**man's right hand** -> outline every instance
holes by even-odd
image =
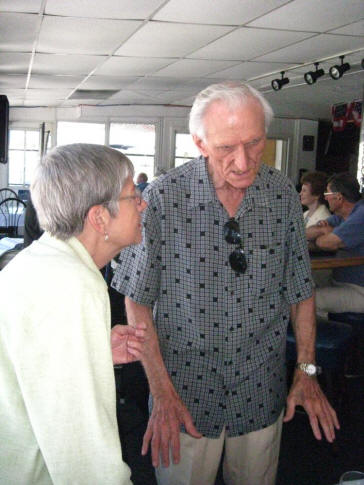
[[[169,467],[169,457],[171,449],[173,462],[175,464],[179,463],[180,459],[180,431],[181,425],[184,425],[186,432],[196,439],[202,437],[195,427],[191,416],[188,410],[174,389],[172,389],[162,394],[153,397],[153,408],[143,440],[142,453],[144,455],[148,452],[149,444],[151,444],[151,452],[153,467],[159,467],[161,457],[161,464],[165,467]]]

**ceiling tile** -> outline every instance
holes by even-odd
[[[213,77],[219,76],[230,80],[248,80],[257,76],[263,75],[268,73],[275,72],[285,69],[289,67],[295,66],[297,64],[271,63],[245,62],[232,67],[215,73]]]
[[[348,50],[362,47],[364,43],[363,38],[357,37],[342,36],[329,34],[322,34],[296,44],[256,58],[257,61],[284,62],[301,63],[314,61],[319,59],[336,55],[338,53]]]
[[[363,0],[295,0],[275,10],[250,23],[249,25],[257,27],[295,30],[299,31],[324,32],[331,29],[336,28],[351,22],[355,22],[363,16]]]
[[[339,34],[343,34],[357,36],[364,36],[364,20],[359,20],[361,21],[355,22],[350,24],[334,30],[330,31],[330,33]],[[363,11],[364,9],[364,2],[363,4]]]
[[[50,99],[53,97],[57,99],[63,99],[69,95],[72,91],[72,89],[27,89],[26,92],[26,98],[29,99],[35,98],[38,99],[45,98]]]
[[[128,55],[132,56],[171,57],[177,58],[185,55],[214,40],[230,31],[231,27],[215,26],[208,26],[181,24],[154,22],[149,22],[122,45],[115,55]]]
[[[0,0],[0,12],[12,12],[33,13],[38,13],[42,4],[42,0]]]
[[[0,72],[0,93],[3,88],[22,88],[24,89],[26,85],[27,76],[23,74],[23,75],[1,74]]]
[[[110,75],[133,76],[141,76],[155,71],[173,62],[171,59],[153,58],[143,58],[123,57],[113,56],[107,60],[104,64],[97,69],[96,74],[99,75]]]
[[[35,14],[1,13],[0,18],[0,49],[3,51],[26,51],[31,52],[35,38],[39,16]]]
[[[87,75],[99,64],[108,58],[107,57],[99,56],[75,55],[64,55],[60,54],[56,55],[48,54],[40,54],[35,55],[33,66],[32,73],[37,74],[51,74],[78,75],[82,74]]]
[[[253,0],[225,0],[222,8],[221,2],[208,0],[183,0],[183,9],[181,9],[181,0],[170,0],[165,6],[161,8],[153,18],[155,20],[171,21],[191,23],[211,24],[232,25],[240,25],[245,23],[288,2],[290,0],[265,0],[264,2]]]
[[[142,22],[136,21],[74,18],[68,17],[57,17],[45,16],[42,24],[37,47],[37,52],[51,53],[92,54],[106,55],[114,52],[129,35],[135,31]]]
[[[147,89],[153,91],[160,91],[180,88],[184,86],[184,80],[179,80],[173,77],[143,77],[133,84],[133,88],[140,89]]]
[[[156,76],[167,76],[186,77],[203,76],[207,75],[236,64],[236,61],[224,61],[206,60],[188,59],[184,59],[171,64],[155,73]]]
[[[255,29],[242,27],[236,30],[200,49],[187,57],[191,58],[210,59],[249,60],[263,54],[312,36],[310,33],[273,30]]]
[[[31,53],[0,52],[0,72],[5,72],[9,74],[21,73],[25,74],[28,72],[28,68],[31,57]]]
[[[78,17],[92,17],[114,19],[142,19],[150,16],[158,7],[164,3],[164,0],[125,0],[121,1],[109,0],[87,0],[87,5],[85,5],[85,0],[55,0],[48,0],[46,5],[45,14]]]
[[[59,88],[74,88],[80,84],[84,77],[80,76],[76,76],[52,75],[42,75],[32,74],[30,78],[29,85],[28,87],[32,89],[42,88],[45,89],[50,88],[54,89]]]

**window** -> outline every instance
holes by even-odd
[[[141,172],[147,173],[149,181],[154,177],[155,147],[155,124],[119,123],[110,123],[110,138],[109,145],[125,154],[133,163],[136,175]]]
[[[191,134],[181,133],[176,133],[175,140],[175,167],[179,166],[183,164],[192,159],[199,157],[200,153],[198,149],[193,141]]]
[[[22,186],[30,184],[34,170],[39,160],[40,153],[39,149],[40,141],[40,134],[39,130],[29,129],[11,129],[9,135],[9,160],[8,185],[18,185]]]
[[[58,122],[57,127],[57,146],[75,143],[88,143],[105,145],[105,124],[99,123],[71,122]]]

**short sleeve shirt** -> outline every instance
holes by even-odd
[[[219,437],[224,425],[229,436],[237,436],[266,427],[276,421],[284,405],[286,392],[284,372],[286,332],[290,305],[310,297],[312,293],[311,271],[304,231],[301,205],[293,185],[276,170],[262,165],[253,185],[248,188],[235,217],[239,224],[247,260],[247,271],[243,274],[236,274],[229,265],[229,255],[236,247],[224,241],[223,228],[229,216],[217,197],[207,171],[206,160],[201,157],[173,170],[150,184],[144,193],[149,206],[144,213],[144,242],[121,252],[121,261],[112,284],[115,288],[135,301],[154,308],[154,319],[165,364],[177,391],[191,412],[198,430],[209,438]]]
[[[364,256],[364,200],[361,200],[356,203],[347,219],[345,221],[342,217],[335,215],[330,216],[327,220],[330,225],[334,227],[333,232],[336,235],[342,240],[345,245],[344,249],[339,250],[339,254],[347,256]],[[356,284],[360,286],[364,286],[364,265],[350,267],[338,268],[333,269],[333,277],[335,281]]]

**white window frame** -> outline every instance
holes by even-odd
[[[18,125],[13,125],[9,126],[9,160],[7,166],[7,175],[6,173],[7,186],[16,190],[21,189],[28,189],[30,185],[26,183],[18,184],[10,183],[9,179],[10,167],[10,151],[23,151],[24,153],[27,151],[37,151],[35,150],[27,150],[24,148],[23,150],[17,149],[10,149],[10,131],[24,131],[22,132],[31,131],[38,131],[39,135],[38,153],[40,157],[41,145],[41,130],[39,125],[35,126],[26,126]],[[25,161],[24,159],[23,168],[23,182],[25,179]]]

